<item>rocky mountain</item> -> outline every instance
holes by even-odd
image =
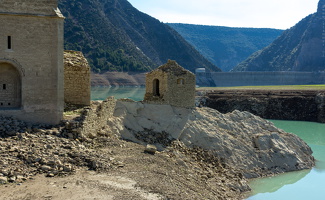
[[[210,61],[224,71],[229,71],[253,53],[271,44],[276,38],[282,34],[283,30],[262,28],[236,28],[217,26],[194,25],[188,24],[170,23],[168,25],[175,29],[180,34],[204,56]]]
[[[234,68],[233,71],[314,71],[312,72],[321,71],[325,71],[325,29],[324,25],[325,11],[325,0],[320,0],[318,6],[317,12],[308,16],[291,28],[283,32],[284,33],[270,45],[262,50],[254,53],[246,60]]]
[[[199,67],[204,67],[213,71],[219,71],[221,70],[204,58],[198,51],[187,42],[174,30],[167,25],[148,15],[137,10],[126,0],[59,0],[59,7],[61,11],[66,18],[65,23],[65,49],[82,51],[88,60],[94,72],[117,71],[132,71],[141,72],[153,69],[164,63],[169,59],[175,60],[184,67],[192,71]]]

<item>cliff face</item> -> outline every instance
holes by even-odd
[[[255,53],[246,60],[234,68],[233,71],[325,71],[325,38],[325,28],[323,27],[325,15],[324,4],[325,6],[325,1],[321,0],[318,5],[318,9],[316,13],[308,16],[302,20],[293,27],[287,30],[277,39],[270,45],[262,50]]]
[[[223,113],[227,113],[236,110],[247,111],[266,119],[290,120],[307,121],[321,122],[325,123],[325,91],[274,91],[242,90],[238,91],[234,90],[227,90],[225,91],[215,91],[208,93],[201,103],[208,107],[213,108]]]

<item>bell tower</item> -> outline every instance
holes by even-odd
[[[63,28],[64,18],[58,8],[58,4],[57,0],[0,0],[0,105],[0,115],[7,116],[12,116],[25,121],[36,123],[57,124],[62,119],[64,102],[63,93],[64,92],[63,83],[64,72],[63,69]]]

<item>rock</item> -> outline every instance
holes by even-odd
[[[70,165],[67,165],[63,166],[63,171],[66,172],[71,172],[72,170],[72,166]]]
[[[15,176],[11,176],[10,178],[9,176],[8,182],[12,182],[10,183],[15,182],[16,178]]]
[[[25,177],[21,175],[16,175],[18,176],[15,178],[20,179],[22,180],[26,178]]]
[[[53,173],[49,173],[48,172],[47,177],[54,177],[56,175]]]
[[[42,165],[41,168],[41,170],[47,172],[53,169],[51,168],[53,167],[51,167],[47,165]]]
[[[0,177],[0,184],[4,184],[8,182],[8,181],[7,177]]]
[[[153,145],[147,144],[145,150],[143,150],[147,153],[151,154],[155,154],[157,150],[157,147]]]

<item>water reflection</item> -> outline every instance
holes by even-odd
[[[309,122],[286,121],[278,120],[272,120],[276,126],[283,129],[288,132],[294,133],[304,140],[313,150],[313,155],[317,161],[316,166],[311,170],[287,173],[274,177],[254,180],[249,184],[253,190],[252,196],[247,199],[250,200],[282,200],[293,199],[297,200],[314,199],[324,199],[325,193],[325,124]]]
[[[293,184],[297,182],[303,178],[308,174],[309,174],[311,170],[302,170],[304,171],[286,173],[278,176],[270,177],[259,179],[257,179],[250,181],[250,186],[255,189],[254,190],[250,195],[254,195],[258,193],[272,193],[277,191],[284,186],[287,185]]]
[[[127,98],[132,99],[136,101],[140,101],[143,100],[145,92],[145,87],[92,87],[91,90],[91,100],[104,100],[108,97],[110,96],[114,96],[116,99]]]

